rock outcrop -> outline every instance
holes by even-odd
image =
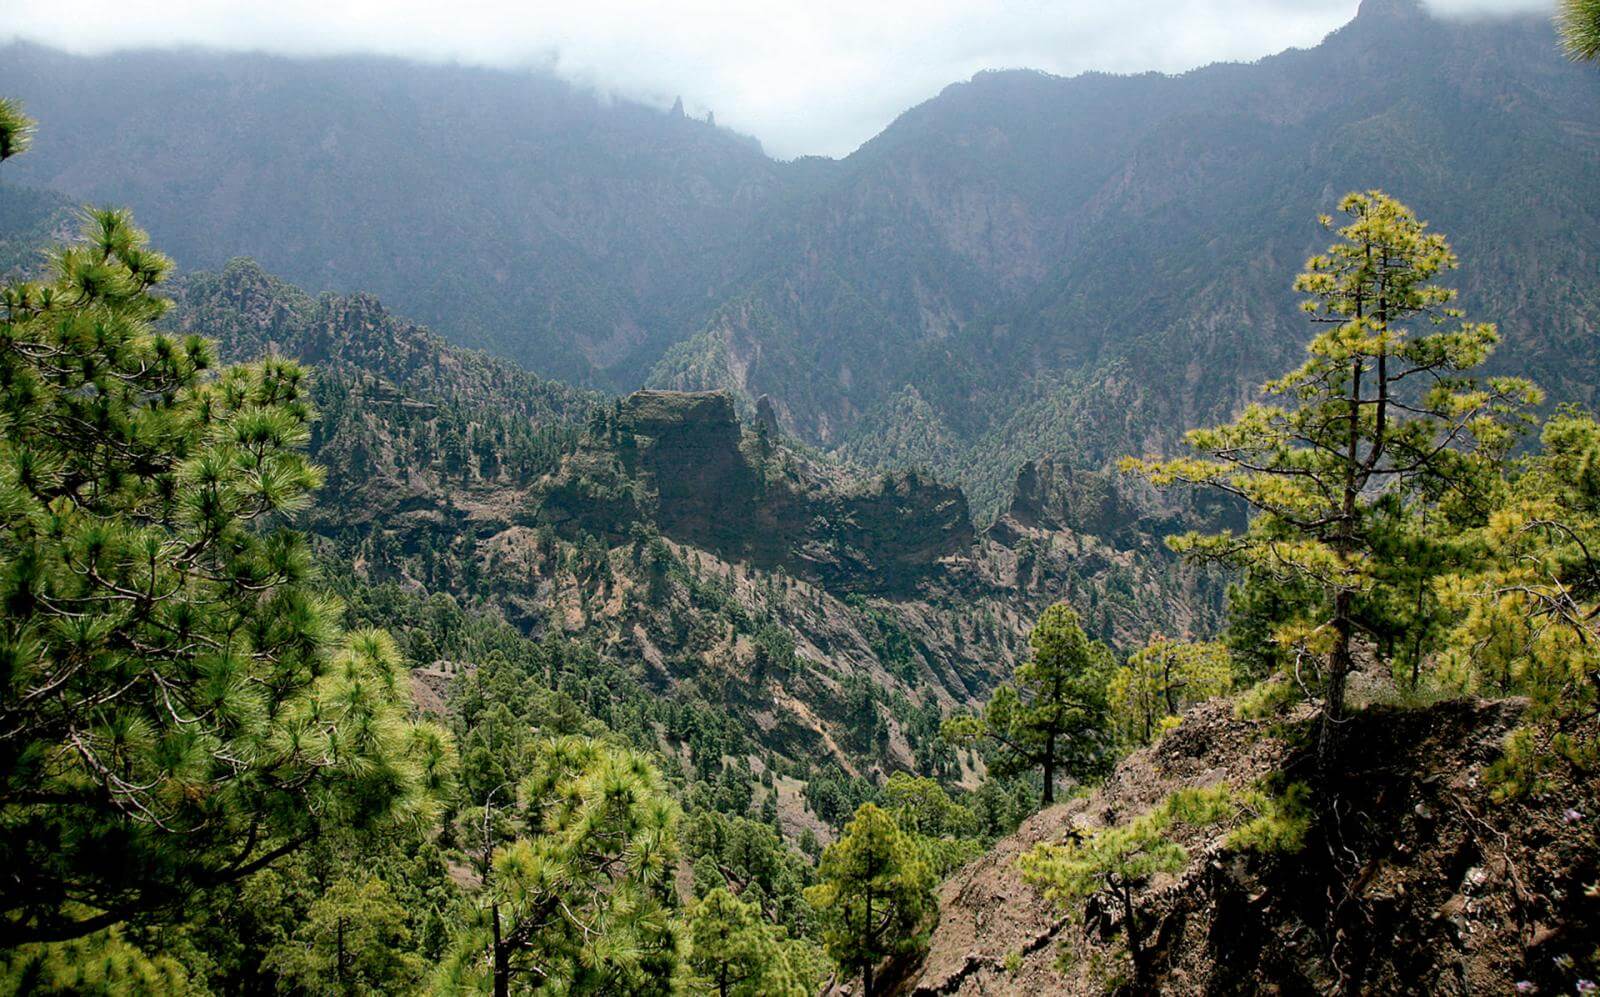
[[[546,484],[536,503],[535,520],[600,536],[619,536],[640,519],[652,522],[665,536],[765,570],[778,570],[837,589],[877,593],[909,593],[943,560],[969,548],[975,537],[962,491],[911,473],[888,475],[860,483],[773,445],[768,436],[744,430],[729,393],[640,391],[620,401],[604,432],[594,434]]]
[[[1157,991],[1176,994],[1291,993],[1570,993],[1576,981],[1567,967],[1591,957],[1600,934],[1600,795],[1596,786],[1569,784],[1523,800],[1495,802],[1483,776],[1523,711],[1519,701],[1459,701],[1414,710],[1374,707],[1351,716],[1335,756],[1323,764],[1309,752],[1309,710],[1270,720],[1238,720],[1229,701],[1198,706],[1155,745],[1132,754],[1091,794],[1044,811],[947,881],[940,890],[940,918],[925,959],[902,979],[899,993],[927,995],[1105,994],[1120,930],[1119,917],[1091,900],[1072,917],[1020,878],[1015,860],[1038,842],[1058,842],[1131,820],[1177,789],[1225,784],[1244,789],[1276,773],[1314,782],[1320,764],[1324,773],[1303,847],[1289,855],[1230,852],[1223,829],[1182,829],[1175,834],[1190,858],[1177,874],[1157,876],[1137,897],[1148,919]]]

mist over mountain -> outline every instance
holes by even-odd
[[[540,76],[359,57],[313,60],[186,51],[128,53],[87,60],[21,43],[0,53],[0,84],[44,123],[33,164],[22,159],[11,180],[129,206],[184,268],[213,268],[243,254],[309,288],[373,292],[461,342],[494,349],[544,373],[614,387],[635,382],[671,339],[671,330],[695,325],[740,263],[736,249],[760,207],[780,192],[776,168],[754,141],[698,121],[600,97]],[[148,98],[130,110],[96,98],[100,93],[136,91]]]
[[[651,386],[732,389],[747,412],[765,394],[785,431],[879,467],[925,466],[964,483],[991,512],[1023,460],[1054,454],[1093,466],[1231,408],[1308,337],[1286,279],[1326,238],[1305,220],[1351,189],[1383,188],[1405,198],[1454,239],[1463,259],[1463,306],[1502,327],[1509,351],[1560,399],[1590,400],[1596,380],[1594,261],[1600,242],[1593,191],[1600,180],[1600,79],[1562,59],[1544,18],[1440,21],[1411,0],[1368,0],[1355,20],[1316,48],[1180,75],[1059,77],[1029,71],[986,72],[913,108],[846,160],[771,161],[753,141],[678,114],[612,101],[534,75],[363,58],[304,60],[182,51],[79,58],[21,44],[2,52],[0,89],[20,95],[48,127],[13,179],[129,206],[185,267],[206,268],[243,254],[311,289],[367,290],[461,344],[485,347],[547,375],[614,390]],[[89,95],[137,87],[151,98],[128,110]]]

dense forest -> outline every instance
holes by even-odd
[[[839,238],[827,276],[717,271],[693,278],[732,295],[708,315],[672,297],[672,280],[558,267],[444,337],[396,315],[361,287],[311,293],[252,258],[203,259],[213,215],[198,214],[179,266],[124,207],[77,207],[74,198],[142,165],[107,138],[81,191],[17,185],[8,174],[73,115],[0,98],[0,990],[9,993],[967,994],[972,993],[1595,993],[1600,968],[1600,417],[1594,409],[1593,122],[1600,100],[1592,66],[1561,66],[1547,31],[1436,23],[1406,0],[1372,1],[1321,49],[1185,76],[1228,135],[1227,100],[1254,100],[1245,78],[1327,58],[1423,46],[1412,72],[1459,96],[1466,52],[1528,59],[1536,155],[1480,141],[1478,168],[1502,179],[1496,198],[1439,199],[1461,171],[1419,183],[1438,230],[1395,191],[1361,184],[1327,204],[1290,183],[1252,187],[1267,212],[1221,224],[1227,198],[1138,228],[1179,241],[1210,226],[1208,268],[1253,275],[1195,282],[1192,264],[1109,250],[1123,206],[1104,213],[1081,245],[1040,250],[1061,279],[1017,287],[981,350],[905,350],[885,301],[973,329],[895,289],[920,285],[984,297],[953,271]],[[999,86],[1016,115],[1070,83],[1076,128],[1127,98],[1167,100],[1173,79],[1053,81],[1006,74],[952,88],[841,164],[775,164],[712,125],[607,108],[610,145],[659,131],[671,157],[714,153],[764,213],[655,218],[637,248],[669,255],[722,239],[815,263],[836,233],[783,211],[849,196],[883,207],[882,163],[988,168],[916,145],[946,109]],[[486,333],[545,294],[599,322],[706,320],[708,331],[599,362],[587,339],[573,387],[504,358],[590,329],[565,317],[513,348]],[[1178,335],[1197,311],[1141,312],[1148,333],[1114,341],[1078,321],[1135,273],[1186,276],[1190,305],[1225,315],[1231,338]],[[833,355],[808,321],[865,343],[851,362],[910,362],[879,379],[870,405],[804,354]],[[1559,24],[1575,60],[1596,58],[1600,6],[1570,0]],[[1268,276],[1304,328],[1290,336],[1279,305],[1249,307],[1259,270],[1309,251]],[[1383,121],[1407,129],[1442,105],[1436,93]],[[1524,183],[1559,192],[1560,217],[1526,206]],[[419,309],[430,322],[477,299],[460,289]],[[1372,151],[1333,141],[1342,179]],[[1145,138],[1110,134],[1092,155],[1116,158]],[[1376,96],[1365,92],[1319,111],[1322,126]],[[738,339],[761,344],[768,370],[735,356]],[[1086,175],[1036,190],[1068,201]],[[539,123],[555,135],[590,107]],[[899,232],[900,250],[947,251]]]

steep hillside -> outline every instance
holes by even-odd
[[[1466,701],[1412,710],[1373,708],[1352,718],[1328,786],[1337,809],[1315,807],[1302,848],[1290,854],[1262,855],[1228,848],[1226,829],[1187,829],[1179,840],[1190,856],[1181,870],[1159,876],[1138,892],[1137,907],[1148,920],[1158,989],[1170,993],[1568,993],[1591,962],[1599,933],[1600,824],[1594,785],[1569,785],[1534,798],[1503,803],[1493,801],[1482,777],[1523,708],[1518,701]],[[906,974],[899,992],[921,994],[1102,994],[1110,989],[1121,916],[1109,903],[1091,903],[1081,917],[1070,917],[1020,877],[1015,861],[1036,843],[1065,841],[1139,817],[1175,790],[1225,784],[1241,790],[1278,771],[1300,779],[1320,764],[1306,747],[1307,712],[1268,721],[1236,719],[1231,702],[1200,706],[1157,743],[1126,758],[1106,782],[1089,795],[1038,813],[1011,837],[949,879],[940,890],[941,916],[925,959]]]
[[[1507,363],[1534,374],[1558,400],[1594,401],[1599,305],[1592,278],[1600,242],[1600,74],[1564,61],[1545,17],[1438,20],[1414,0],[1367,0],[1356,19],[1313,49],[1181,74],[1061,78],[1028,71],[984,72],[912,109],[847,159],[772,163],[751,142],[695,121],[622,102],[609,104],[539,76],[365,59],[288,60],[255,55],[140,53],[82,59],[23,45],[0,50],[0,91],[21,96],[45,124],[34,152],[6,168],[17,181],[128,204],[186,267],[212,267],[245,253],[306,287],[373,292],[457,342],[486,347],[541,372],[609,387],[731,391],[745,416],[764,395],[783,430],[877,468],[925,467],[965,487],[982,521],[998,512],[1020,465],[1046,455],[1091,468],[1127,451],[1166,446],[1181,428],[1225,413],[1296,356],[1308,333],[1289,288],[1295,271],[1327,239],[1311,221],[1348,190],[1385,187],[1451,237],[1463,260],[1463,306],[1503,326]],[[132,105],[97,99],[106,92],[141,93]]]
[[[553,634],[586,642],[643,688],[716,705],[751,751],[782,759],[802,775],[822,766],[853,773],[929,767],[949,752],[934,739],[941,710],[980,698],[1025,650],[1026,631],[1039,608],[1072,598],[1095,633],[1122,645],[1142,640],[1151,632],[1206,631],[1220,604],[1220,579],[1181,568],[1155,537],[1172,524],[1142,514],[1108,482],[1089,476],[1078,485],[1108,496],[1107,509],[1085,517],[1060,486],[1029,486],[1017,514],[981,536],[974,531],[962,493],[913,473],[873,478],[794,450],[765,428],[742,425],[728,395],[645,392],[610,401],[552,384],[482,354],[461,350],[387,313],[372,297],[309,296],[241,259],[219,272],[182,279],[172,324],[216,337],[232,359],[278,351],[315,365],[314,399],[321,413],[311,447],[329,478],[305,521],[355,584],[399,587],[419,598],[442,594],[535,640]]]
[[[53,191],[26,187],[0,182],[0,280],[15,280],[35,276],[45,261],[43,248],[64,241],[76,234],[74,206],[65,196]]]
[[[1592,401],[1600,302],[1588,277],[1600,252],[1600,208],[1590,193],[1600,181],[1600,76],[1564,62],[1543,19],[1451,22],[1433,19],[1411,0],[1365,4],[1358,18],[1313,50],[1288,52],[1247,66],[1219,65],[1177,76],[1057,78],[1030,72],[985,73],[912,110],[846,162],[846,176],[815,199],[790,231],[787,260],[657,369],[653,383],[687,388],[719,383],[775,399],[781,422],[874,466],[933,466],[957,475],[983,510],[993,510],[1022,460],[1053,452],[1093,467],[1124,452],[1170,444],[1178,430],[1233,409],[1270,372],[1288,367],[1309,335],[1289,285],[1306,257],[1326,244],[1312,220],[1349,190],[1383,187],[1398,195],[1452,238],[1463,260],[1462,303],[1473,315],[1502,324],[1506,354],[1563,399]]]
[[[23,43],[0,47],[0,91],[21,98],[43,126],[33,152],[6,169],[15,180],[131,207],[155,240],[188,269],[217,268],[234,256],[251,256],[302,287],[376,293],[466,345],[489,347],[544,372],[572,380],[635,385],[679,328],[693,326],[738,265],[741,234],[777,189],[776,168],[752,141],[695,120],[600,97],[538,74],[495,72],[367,58],[294,60],[262,56],[147,51],[85,60]],[[138,101],[107,101],[110,93],[140,94]]]

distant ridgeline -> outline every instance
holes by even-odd
[[[1594,401],[1600,373],[1593,335],[1600,313],[1592,270],[1600,240],[1600,77],[1563,59],[1546,17],[1435,20],[1415,0],[1383,0],[1314,48],[1167,77],[985,72],[912,109],[845,160],[771,161],[752,141],[693,119],[595,96],[535,75],[368,59],[287,60],[254,54],[142,53],[83,59],[20,44],[0,51],[0,91],[20,96],[45,126],[34,151],[8,169],[14,180],[129,206],[185,268],[214,268],[245,254],[303,287],[370,292],[457,343],[485,347],[550,376],[604,388],[728,389],[747,417],[762,396],[783,431],[876,469],[924,468],[965,488],[982,523],[1000,513],[1020,465],[1048,455],[1094,469],[1123,453],[1166,447],[1181,428],[1225,417],[1267,376],[1294,361],[1310,333],[1284,277],[1324,243],[1309,217],[1349,190],[1383,188],[1416,207],[1477,264],[1463,278],[1463,306],[1502,325],[1507,350],[1556,400]],[[127,108],[94,97],[136,84],[164,98]]]

